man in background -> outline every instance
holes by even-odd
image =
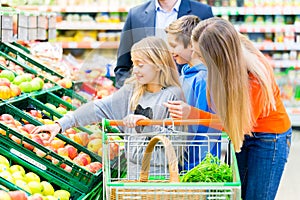
[[[124,83],[125,79],[130,76],[130,71],[132,67],[132,63],[130,55],[130,50],[133,44],[144,38],[148,36],[156,36],[166,38],[164,29],[172,22],[184,15],[196,15],[202,20],[213,17],[211,7],[205,4],[191,0],[151,0],[147,2],[130,9],[124,26],[122,31],[120,43],[119,47],[118,52],[117,64],[115,69],[116,81],[116,87],[120,88]]]

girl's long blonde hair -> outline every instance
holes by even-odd
[[[212,108],[220,118],[234,145],[235,151],[240,151],[244,138],[244,134],[250,134],[256,120],[254,117],[252,110],[251,90],[249,74],[252,74],[259,83],[262,90],[262,102],[264,105],[264,114],[267,115],[271,109],[275,109],[275,103],[272,86],[272,73],[270,73],[270,67],[266,59],[254,46],[247,38],[238,33],[230,22],[221,18],[215,17],[200,22],[197,27],[193,30],[192,37],[194,41],[198,42],[200,50],[200,54],[205,62],[208,69],[207,94],[208,101]]]
[[[166,43],[163,39],[156,37],[152,36],[143,39],[132,46],[131,53],[132,61],[139,60],[145,60],[153,64],[160,69],[159,74],[159,84],[164,88],[171,86],[175,86],[180,87],[179,76],[176,65]],[[134,76],[133,76],[127,80],[126,83],[134,83],[135,86],[133,94],[130,102],[130,106],[131,110],[135,110],[139,100],[146,90],[146,85],[139,84]]]

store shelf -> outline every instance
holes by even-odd
[[[128,8],[121,7],[115,6],[101,5],[97,4],[99,5],[77,5],[69,6],[46,6],[48,5],[32,6],[27,5],[25,6],[18,6],[18,9],[25,10],[32,10],[54,12],[73,13],[89,13],[108,12],[127,12],[128,10]]]
[[[285,32],[295,32],[300,29],[300,25],[296,26],[296,25],[275,24],[244,24],[242,25],[235,25],[235,28],[239,31],[243,33],[268,33]]]
[[[103,42],[61,42],[62,48],[67,49],[72,49],[76,48],[85,49],[117,49],[119,45],[119,41],[107,41]]]
[[[62,21],[63,22],[58,22],[56,25],[56,29],[59,30],[117,30],[121,31],[124,25],[124,22],[116,23],[107,23],[93,22],[95,21],[88,22],[78,21],[74,22]]]
[[[212,7],[213,13],[215,15],[298,15],[300,12],[300,7],[298,6],[276,6],[272,7]]]
[[[271,60],[270,62],[273,67],[276,68],[285,68],[294,67],[296,69],[300,69],[300,61],[294,60]]]
[[[300,44],[298,43],[288,42],[290,43],[268,42],[254,42],[254,44],[258,49],[268,51],[288,51],[293,50],[300,51]]]

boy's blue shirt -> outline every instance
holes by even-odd
[[[186,100],[188,104],[198,108],[205,111],[212,112],[208,105],[206,97],[206,93],[207,69],[205,65],[201,64],[196,65],[191,67],[187,64],[182,67],[180,79],[181,84]],[[218,154],[218,149],[220,149],[220,144],[213,143],[215,142],[210,142],[210,150],[207,147],[208,143],[207,142],[208,138],[207,135],[203,136],[198,135],[188,139],[194,141],[188,149],[188,152],[184,158],[189,159],[184,162],[184,170],[189,170],[196,166],[206,155],[208,151],[209,151],[216,157]],[[205,126],[193,125],[188,127],[188,133],[217,133],[221,131],[219,131]],[[213,139],[217,140],[220,138],[217,136],[209,136],[209,139]],[[201,149],[199,149],[199,145],[202,145]],[[200,154],[196,153],[200,151]]]

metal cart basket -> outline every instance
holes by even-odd
[[[195,199],[223,200],[232,199],[241,199],[241,186],[235,154],[231,143],[225,133],[190,133],[166,129],[162,129],[162,131],[154,133],[140,133],[136,134],[120,133],[108,133],[103,130],[103,154],[102,158],[103,164],[103,199],[111,200],[124,199],[132,199],[151,200],[156,199],[160,200]],[[222,163],[224,162],[228,164],[232,170],[233,178],[233,182],[180,182],[180,176],[187,172],[182,166],[193,159],[187,158],[190,150],[195,154],[203,154],[203,151],[207,152],[215,145],[217,145],[217,155]],[[204,120],[180,120],[176,121],[168,120],[164,121],[142,120],[137,123],[140,125],[148,125],[161,124],[163,128],[167,125],[205,124]],[[104,128],[106,123],[112,125],[123,124],[119,121],[109,121],[107,120],[102,122]],[[199,141],[194,140],[196,136],[201,136],[203,140]]]

